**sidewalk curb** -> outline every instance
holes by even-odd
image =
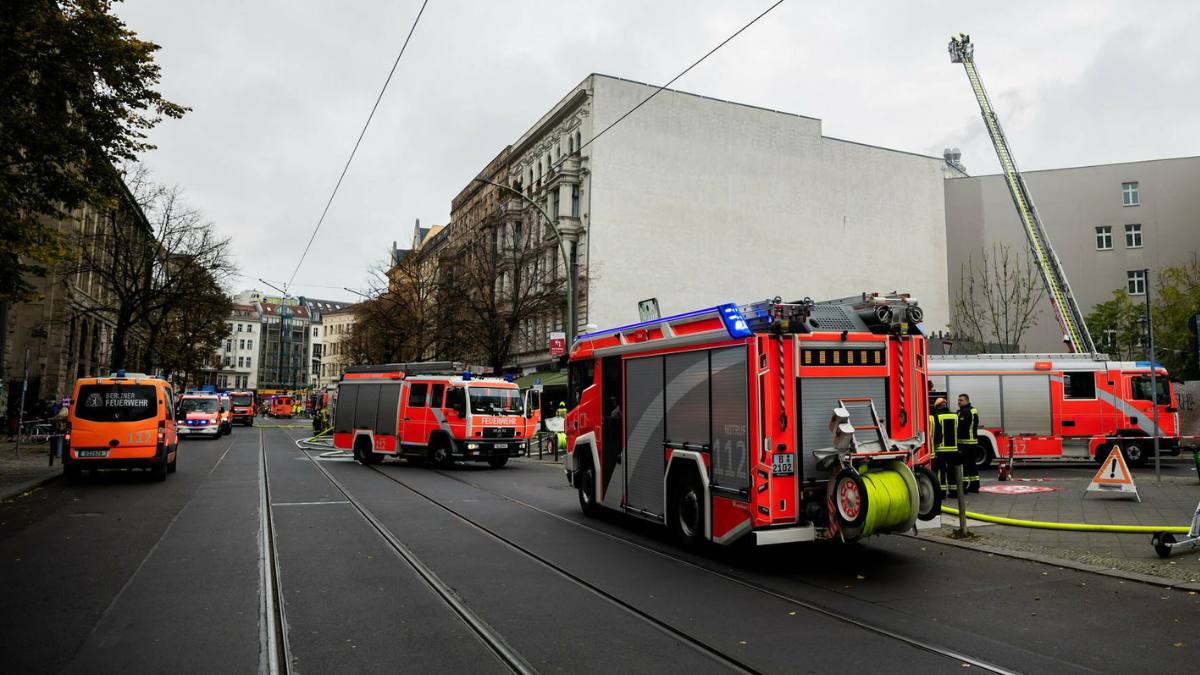
[[[995,555],[1080,571],[1182,591],[1200,591],[1200,582],[1190,582],[1115,569],[1037,553],[1010,550],[972,542],[929,536],[922,537],[909,534],[902,534],[906,537]]]
[[[50,482],[58,479],[62,476],[61,472],[56,472],[46,476],[10,486],[6,487],[0,487],[0,502],[7,501],[46,484]]]

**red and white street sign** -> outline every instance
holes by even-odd
[[[1032,494],[1056,491],[1060,490],[1060,488],[1048,486],[1036,485],[1008,484],[1003,485],[991,485],[981,486],[979,491],[985,493],[1013,495],[1019,495]]]
[[[565,332],[549,332],[549,351],[551,357],[558,357],[566,354],[566,339]]]

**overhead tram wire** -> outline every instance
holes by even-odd
[[[705,54],[664,84],[660,86],[653,92],[585,142],[580,145],[576,152],[580,151],[594,142],[641,107],[734,39],[784,2],[786,0],[778,0]],[[560,165],[566,158],[559,159],[555,166]]]
[[[367,118],[326,204],[310,238],[307,243],[288,282],[284,286],[285,291],[290,288],[312,245],[324,221],[334,199],[344,179],[369,126],[389,85],[403,55],[427,5],[429,0],[424,0],[411,27]]]

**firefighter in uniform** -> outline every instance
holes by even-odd
[[[940,397],[935,401],[930,420],[930,427],[932,431],[933,451],[933,467],[943,494],[952,495],[956,493],[954,467],[960,463],[958,448],[958,416],[949,410],[945,399]]]
[[[977,436],[979,423],[978,410],[971,404],[969,395],[963,393],[958,396],[958,440],[959,452],[963,468],[963,481],[964,489],[969,493],[978,493],[980,486],[980,478],[978,465],[982,455]]]

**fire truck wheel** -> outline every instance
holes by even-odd
[[[705,519],[703,490],[695,476],[690,473],[674,483],[670,508],[670,526],[679,542],[688,547],[698,547],[704,540],[704,519]]]
[[[841,527],[850,528],[860,526],[865,520],[868,508],[866,487],[861,478],[852,468],[842,469],[836,477],[834,485],[834,499],[835,513]]]
[[[918,490],[918,518],[923,521],[928,521],[940,514],[941,501],[942,497],[934,474],[925,466],[915,466],[913,472]]]
[[[996,457],[995,452],[991,445],[991,443],[984,439],[980,439],[978,446],[980,451],[976,467],[981,470],[989,468],[992,464]]]
[[[595,476],[594,471],[589,461],[581,466],[577,471],[575,479],[578,486],[578,497],[581,510],[586,517],[595,517],[598,513],[598,506],[596,505],[595,490]]]
[[[1134,467],[1145,467],[1152,452],[1147,446],[1140,442],[1128,442],[1121,448],[1127,462]]]
[[[494,469],[498,469],[504,467],[508,462],[509,457],[490,457],[488,461],[489,466]]]
[[[431,451],[431,459],[435,466],[439,468],[450,468],[453,464],[453,458],[448,443],[444,440],[438,440],[435,444]]]

